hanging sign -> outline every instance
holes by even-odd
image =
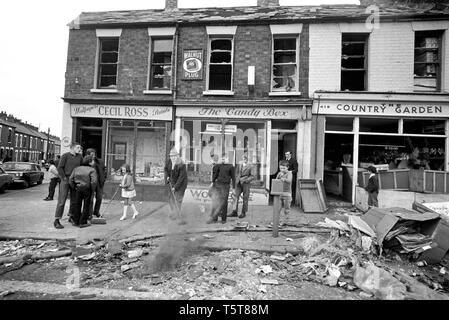
[[[203,71],[203,50],[200,49],[196,50],[183,50],[183,80],[201,80]]]

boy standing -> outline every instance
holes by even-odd
[[[368,207],[370,208],[374,206],[374,207],[378,207],[378,200],[379,184],[378,179],[376,174],[377,170],[374,166],[370,166],[369,168],[368,166],[368,172],[369,170],[370,174],[366,188],[365,188],[368,193]]]
[[[69,183],[71,187],[75,192],[76,203],[73,214],[74,226],[78,226],[81,228],[89,226],[87,222],[89,216],[91,200],[93,192],[96,190],[98,180],[96,170],[94,169],[95,161],[92,156],[85,156],[83,159],[82,166],[75,168],[72,173],[69,179]]]
[[[280,196],[281,206],[284,210],[285,217],[284,222],[280,225],[285,225],[288,223],[292,198],[292,185],[293,175],[292,171],[289,171],[289,163],[286,159],[279,162],[279,168],[280,172],[278,174],[276,178],[283,182],[283,191],[286,194]]]

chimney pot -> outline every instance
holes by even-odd
[[[176,0],[166,0],[165,3],[165,9],[166,11],[170,11],[177,10],[178,8],[178,1]]]
[[[279,0],[257,0],[257,6],[262,7],[278,7],[279,5]]]

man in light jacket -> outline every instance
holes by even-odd
[[[235,196],[232,207],[234,208],[232,212],[228,217],[235,217],[244,218],[248,210],[248,204],[250,192],[250,186],[255,177],[253,167],[252,165],[248,163],[248,156],[243,154],[242,158],[242,162],[238,166],[236,171],[236,175]],[[240,196],[242,194],[243,201],[242,212],[238,217],[238,204]]]

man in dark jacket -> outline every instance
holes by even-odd
[[[298,165],[297,161],[292,155],[291,151],[286,151],[285,154],[285,159],[289,164],[288,169],[292,174],[292,203],[294,206],[295,202],[296,194],[297,174],[298,170]]]
[[[91,200],[89,220],[92,219],[93,214],[98,217],[101,215],[99,213],[102,201],[103,195],[103,189],[106,179],[106,168],[104,162],[96,156],[96,150],[92,148],[86,149],[86,155],[91,155],[95,162],[94,169],[96,170],[98,181],[97,185]],[[95,207],[94,204],[94,197],[95,199]]]
[[[170,159],[168,160],[164,169],[167,179],[168,187],[170,188],[169,201],[170,208],[171,212],[170,217],[175,218],[174,212],[181,213],[181,208],[183,199],[187,185],[187,170],[185,164],[179,156],[179,153],[173,148],[170,152]],[[183,219],[180,222],[184,223]]]
[[[207,222],[208,224],[217,222],[219,213],[221,216],[221,223],[226,223],[228,202],[231,181],[233,190],[235,186],[235,170],[233,165],[228,163],[226,155],[224,155],[221,160],[221,163],[213,167],[213,177],[212,182],[217,190],[219,194],[219,200],[220,204],[216,210],[212,213],[211,217]]]
[[[74,226],[78,226],[81,228],[89,226],[88,221],[92,195],[97,186],[97,174],[94,168],[95,164],[94,158],[91,156],[85,156],[83,159],[82,165],[74,169],[69,179],[69,183],[72,189],[75,190],[76,198],[76,203],[73,214]]]
[[[58,201],[56,209],[55,216],[54,227],[58,229],[64,228],[60,223],[60,219],[62,218],[65,206],[65,203],[70,191],[70,201],[69,218],[69,222],[74,223],[73,219],[70,217],[73,215],[74,207],[76,202],[75,191],[70,188],[69,182],[69,178],[75,168],[81,165],[83,159],[81,155],[82,150],[80,144],[76,142],[73,142],[70,147],[70,151],[63,154],[57,167],[61,181],[59,187]]]
[[[368,193],[368,204],[369,208],[373,207],[378,207],[378,201],[379,185],[378,178],[376,174],[377,173],[377,169],[373,166],[369,166],[367,170],[371,173],[370,174],[366,188],[365,188]]]

